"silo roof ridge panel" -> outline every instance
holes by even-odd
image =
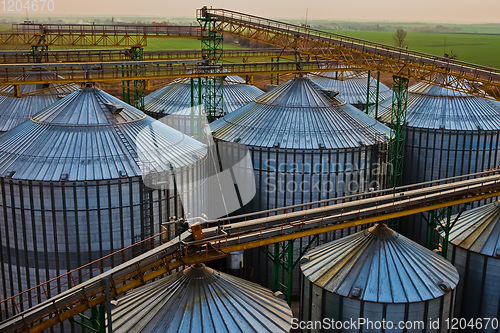
[[[451,231],[449,237],[449,241],[454,245],[463,248],[467,250],[487,256],[494,257],[500,246],[500,205],[496,200],[495,202],[479,207],[470,210],[463,213],[457,221]],[[453,222],[458,215],[454,215],[451,218]]]
[[[157,282],[149,283],[136,289],[118,300],[118,305],[112,310],[113,324],[114,331],[119,333],[131,330],[139,330],[155,331],[169,327],[169,331],[176,332],[182,330],[189,332],[198,331],[201,326],[207,331],[219,332],[228,330],[232,332],[263,331],[284,332],[289,330],[291,326],[291,311],[285,302],[274,296],[270,291],[247,281],[240,281],[236,278],[223,273],[215,272],[210,276],[194,279],[188,278],[181,273],[163,278]]]
[[[340,91],[339,92],[338,98],[351,104],[365,104],[367,96],[368,75],[364,72],[362,75],[342,80],[338,79],[335,79],[335,72],[326,72],[324,73],[317,73],[320,75],[310,75],[311,80],[325,89]],[[381,101],[392,96],[392,92],[390,88],[379,81],[379,96],[378,100]],[[376,99],[376,79],[370,77],[370,95],[369,99],[370,103],[375,103]],[[352,75],[352,72],[348,73],[345,75]],[[331,78],[320,77],[325,76],[329,77]]]
[[[54,96],[44,96],[28,96],[20,98],[10,97],[5,97],[4,99],[0,99],[0,132],[5,132],[25,121],[45,108],[57,102],[58,98]]]
[[[233,137],[238,137],[242,139],[240,143],[249,145],[266,147],[273,146],[275,142],[279,142],[281,148],[302,149],[318,149],[320,143],[324,144],[326,149],[345,148],[351,148],[375,143],[389,135],[389,129],[350,105],[330,105],[326,107],[296,107],[290,108],[286,106],[276,105],[272,103],[259,104],[256,100],[211,124],[211,129],[215,131],[215,138],[222,140],[228,140]],[[302,92],[315,90],[315,94],[320,94],[322,98],[326,98],[313,83],[307,83],[306,79],[301,79],[295,83],[290,81],[284,85],[291,86],[297,86],[294,91],[301,90],[300,86],[304,85]],[[270,96],[274,98],[279,87],[257,99],[266,99]]]
[[[146,116],[140,111],[130,106],[124,108],[119,122],[110,122],[109,117],[113,117],[105,103],[117,104],[118,100],[105,93],[93,88],[85,91],[80,90],[62,100],[55,106],[47,109],[7,133],[0,138],[0,175],[9,170],[15,171],[14,179],[54,181],[60,179],[62,173],[67,173],[70,181],[113,179],[118,178],[120,171],[125,171],[129,177],[140,176],[141,172],[136,148],[135,139],[140,137],[144,141],[149,140],[147,133],[155,134],[157,144],[165,155],[157,154],[152,156],[161,168],[170,169],[170,161],[177,167],[183,167],[205,157],[206,147],[197,141],[169,127]],[[68,121],[73,126],[66,126],[63,121]],[[85,98],[77,95],[84,94]],[[151,147],[144,147],[145,151]]]
[[[191,112],[191,89],[189,80],[172,83],[156,91],[145,97],[145,111],[152,113],[157,113],[170,114],[174,113],[178,115],[189,115]],[[259,89],[251,85],[236,83],[229,83],[225,82],[223,86],[223,108],[226,113],[230,113],[235,109],[244,105],[264,93]],[[198,90],[196,85],[194,92],[195,96],[195,104],[198,104]],[[204,95],[204,91],[202,91],[202,96]]]
[[[408,100],[407,118],[408,126],[416,128],[441,129],[450,130],[477,131],[479,127],[483,130],[496,131],[500,130],[500,102],[485,99],[461,93],[457,95],[451,90],[446,88],[438,87],[429,87],[430,85],[423,83],[418,83],[409,89]],[[390,119],[392,99],[388,98],[380,103],[379,108],[380,119],[385,123],[389,123]],[[436,88],[442,93],[437,94],[433,94]],[[373,106],[370,110],[370,114],[374,114]]]
[[[389,234],[389,228],[372,227],[367,231],[363,231],[308,251],[305,256],[310,260],[300,265],[301,269],[306,278],[326,290],[348,298],[353,288],[361,288],[359,300],[386,303],[400,303],[425,301],[439,297],[446,293],[438,287],[441,282],[448,282],[453,289],[458,284],[458,272],[452,265],[442,258],[430,251],[394,232]],[[326,279],[330,282],[326,284],[319,282]],[[342,260],[350,256],[355,260]],[[358,251],[360,255],[352,256]]]

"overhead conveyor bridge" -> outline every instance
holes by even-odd
[[[99,275],[85,282],[81,283],[22,312],[15,314],[0,324],[0,332],[39,332],[70,318],[82,312],[165,274],[178,267],[225,257],[230,252],[244,250],[349,227],[368,224],[389,219],[495,197],[500,194],[500,170],[486,172],[391,189],[360,194],[233,217],[210,221],[203,221],[203,239],[195,240],[191,230],[184,231],[180,236]],[[3,311],[11,311],[21,308],[18,299],[27,299],[27,291],[24,295],[20,294],[3,301],[0,305]],[[45,285],[35,287],[46,291]]]

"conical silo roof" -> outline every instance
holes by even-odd
[[[449,242],[461,248],[487,256],[500,258],[500,202],[496,201],[495,202],[464,212],[459,218],[451,230],[449,237]],[[450,220],[454,221],[457,215],[453,215]]]
[[[408,90],[407,119],[408,126],[416,128],[471,131],[484,130],[500,130],[500,102],[477,97],[443,87],[435,86],[421,82],[411,86]],[[379,104],[379,120],[385,123],[390,123],[392,99],[388,98]]]
[[[123,297],[117,300],[111,314],[114,332],[154,332],[171,333],[184,332],[288,332],[291,327],[292,312],[284,300],[278,298],[270,291],[256,284],[211,269],[202,264],[197,264],[181,272],[158,280],[133,290]]]
[[[87,87],[76,91],[62,99],[0,137],[0,176],[9,175],[12,179],[59,181],[62,175],[69,181],[97,180],[141,176],[138,153],[139,148],[147,152],[150,147],[164,151],[163,155],[153,153],[152,158],[157,171],[169,170],[173,167],[181,167],[196,161],[206,155],[206,148],[199,142],[147,116],[143,112],[96,88]],[[137,142],[141,142],[145,147],[137,147]]]
[[[306,278],[313,283],[326,290],[344,297],[350,297],[365,301],[385,303],[409,303],[425,301],[438,298],[455,288],[459,280],[458,272],[451,264],[443,258],[388,228],[385,224],[379,224],[371,228],[323,245],[308,251],[301,261],[301,269]]]
[[[330,97],[316,84],[308,78],[302,77],[297,77],[279,86],[256,99],[252,102],[214,122],[210,126],[215,138],[229,142],[237,141],[241,144],[264,147],[273,147],[297,149],[325,149],[348,148],[363,146],[369,146],[381,141],[386,141],[390,132],[388,128],[349,104]]]
[[[74,84],[51,84],[48,86],[28,84],[29,85],[20,85],[20,93],[24,97],[14,97],[14,88],[12,85],[6,86],[0,88],[0,132],[5,132],[24,122],[43,109],[53,104],[63,97],[78,89],[78,86]],[[40,74],[27,74],[16,78],[21,81],[25,76],[36,75]],[[44,77],[50,76],[50,74],[42,75]]]
[[[190,115],[191,111],[191,81],[189,78],[179,79],[145,97],[145,112],[157,118],[171,114],[182,115]],[[254,86],[245,84],[245,82],[241,77],[235,76],[226,76],[223,85],[223,109],[226,114],[231,112],[243,106],[252,101],[258,96],[264,94],[261,90]],[[197,105],[198,99],[198,80],[194,78],[194,90],[195,102]],[[202,89],[201,96],[204,97],[204,89],[202,83]]]
[[[366,105],[368,88],[368,76],[366,72],[356,72],[346,71],[343,76],[349,78],[345,79],[342,78],[342,73],[338,72],[334,72],[314,73],[309,76],[311,80],[321,86],[322,88],[330,90],[335,90],[339,92],[338,98],[350,104],[357,105]],[[381,82],[379,82],[379,91],[378,100],[379,102],[392,96],[392,90]],[[369,104],[372,104],[376,102],[377,98],[376,90],[377,84],[377,80],[370,76]]]

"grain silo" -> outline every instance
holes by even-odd
[[[165,277],[128,292],[125,296],[113,302],[115,306],[111,311],[113,332],[187,332],[236,332],[289,332],[291,326],[292,312],[284,300],[280,299],[270,291],[258,285],[230,275],[213,270],[202,264],[196,264],[176,274]]]
[[[187,180],[204,179],[203,165],[207,149],[199,142],[147,116],[141,111],[96,88],[88,87],[74,92],[3,135],[0,140],[0,226],[2,253],[1,261],[3,276],[0,288],[2,299],[17,293],[153,235],[160,231],[160,225],[174,215],[181,216],[184,203],[179,198],[188,195],[194,203],[202,202],[203,189],[191,187]],[[150,160],[156,171],[179,169],[180,178],[176,178],[176,187],[148,188],[143,181],[139,155],[139,142],[147,147],[163,147],[165,155],[151,154]],[[57,289],[52,294],[62,291]]]
[[[202,82],[200,91],[199,86],[200,81],[196,78],[192,80],[188,78],[183,79],[178,79],[170,84],[152,93],[145,97],[145,112],[156,119],[161,119],[162,122],[188,135],[195,136],[203,126],[203,117],[200,121],[200,116],[204,116],[203,108],[199,107],[200,102],[204,97],[204,87]],[[245,81],[241,77],[235,76],[228,76],[224,78],[223,87],[223,113],[227,114],[243,106],[252,101],[264,92],[254,86],[245,84]]]
[[[386,321],[385,332],[448,332],[444,321],[452,316],[455,297],[455,289],[459,281],[459,276],[456,268],[443,258],[388,228],[385,224],[380,223],[371,228],[310,250],[306,254],[301,260],[301,269],[304,275],[302,288],[301,311],[301,320],[310,321],[323,320],[323,318],[332,318],[343,323],[348,321],[348,327],[342,330],[332,330],[336,332],[384,332],[380,326],[383,319]],[[426,325],[405,330],[398,326],[401,321],[408,323],[422,322]],[[350,326],[351,320],[357,322],[359,317],[367,320],[367,326]],[[435,323],[438,318],[441,322],[435,327],[429,327],[430,319]],[[314,329],[306,332],[320,332]],[[368,321],[373,323],[369,326]]]
[[[467,323],[472,319],[483,318],[483,328],[474,331],[469,325],[463,332],[499,332],[500,302],[500,202],[494,202],[462,213],[451,230],[449,237],[449,245],[447,253],[447,257],[459,271],[460,281],[457,291],[457,298],[455,318],[464,318]],[[486,317],[493,320],[486,328]],[[457,216],[452,216],[450,221],[455,221]]]
[[[346,71],[342,72],[332,72],[314,73],[309,76],[311,80],[319,85],[324,89],[338,91],[339,93],[338,98],[356,107],[361,110],[366,110],[367,96],[368,96],[368,103],[371,107],[377,100],[377,80],[370,76],[369,78],[367,72],[358,71],[360,72]],[[392,90],[381,82],[379,82],[378,93],[378,101],[380,102],[392,96]],[[370,81],[368,89],[368,77]]]
[[[500,166],[500,103],[495,101],[476,97],[442,87],[434,86],[424,83],[418,83],[409,88],[408,95],[406,141],[405,146],[403,172],[403,185],[411,184],[457,176],[483,171]],[[402,219],[400,226],[400,232],[421,244],[425,244],[428,238],[428,229],[427,224],[420,215],[413,215]],[[390,123],[391,107],[392,99],[387,99],[380,104],[379,113],[379,120],[385,123]]]
[[[224,150],[225,143],[237,142],[247,147],[252,157],[257,193],[255,198],[243,211],[259,211],[332,198],[383,187],[382,167],[385,162],[385,152],[389,135],[389,129],[354,107],[337,99],[329,92],[324,91],[307,77],[297,77],[275,88],[243,107],[214,122],[209,126],[216,144],[222,144],[218,150],[221,154],[234,154]],[[272,286],[272,265],[263,265],[268,259],[258,250],[251,258],[255,269],[267,269],[266,273],[260,272],[255,274],[261,285]],[[297,266],[294,272],[294,292],[298,293],[300,273]],[[296,241],[297,248],[305,247],[308,241],[300,239]],[[325,242],[334,239],[335,234],[323,235]],[[293,254],[298,259],[298,251]]]
[[[19,85],[19,97],[15,97],[15,89],[12,85],[0,87],[0,134],[9,130],[24,122],[43,109],[53,104],[63,97],[64,97],[79,88],[74,84],[56,84],[38,85],[29,84],[25,85]],[[25,79],[28,80],[32,79],[37,74],[27,74],[16,78],[21,81]],[[49,74],[43,74],[44,79],[51,75]]]

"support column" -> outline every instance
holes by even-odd
[[[367,90],[366,103],[365,112],[367,115],[369,111],[370,101],[370,92],[371,76],[371,72],[372,71],[368,70],[367,85]]]
[[[202,7],[202,15],[197,20],[201,27],[201,47],[202,55],[205,60],[205,64],[213,67],[207,71],[210,73],[219,73],[222,69],[217,66],[223,53],[223,35],[213,29],[215,22],[207,11],[207,7]],[[223,106],[223,76],[215,76],[205,78],[205,107],[207,118],[209,123],[223,116],[224,115]]]
[[[393,86],[393,92],[390,129],[391,128],[388,154],[389,162],[388,167],[393,171],[388,173],[388,188],[394,188],[402,185],[404,155],[404,151],[406,135],[406,121],[407,109],[408,87],[408,80],[409,79],[397,76],[393,76],[394,85]],[[398,219],[393,219],[389,222],[389,226],[397,231],[398,229]]]

